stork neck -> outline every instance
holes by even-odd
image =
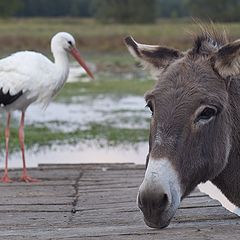
[[[69,73],[69,60],[68,53],[64,51],[55,51],[54,53],[53,51],[54,61],[55,59],[54,63],[56,71],[55,74],[54,83],[55,84],[51,85],[53,91],[52,92],[52,96],[55,96],[56,94],[62,87],[66,81]]]
[[[60,68],[69,68],[69,59],[68,55],[66,51],[55,51],[57,52],[53,52],[54,59],[55,61],[55,65]]]
[[[58,77],[60,83],[59,84],[60,86],[64,84],[68,76],[69,72],[69,57],[67,52],[65,51],[55,51],[57,52],[53,52],[54,60],[55,60],[56,72],[58,74],[59,78]]]

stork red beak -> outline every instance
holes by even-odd
[[[84,69],[89,76],[93,79],[94,79],[94,77],[90,70],[89,69],[84,61],[81,57],[79,52],[76,48],[72,48],[70,51],[70,52],[72,55],[77,61]]]

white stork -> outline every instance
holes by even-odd
[[[22,153],[23,169],[21,180],[27,182],[33,182],[37,180],[32,178],[27,173],[24,150],[24,122],[25,112],[28,106],[34,102],[39,102],[47,106],[51,100],[59,91],[65,83],[69,73],[69,52],[85,70],[92,79],[94,77],[84,62],[75,46],[75,40],[69,33],[63,32],[59,32],[51,39],[51,48],[54,58],[54,62],[51,61],[43,55],[39,53],[31,51],[22,51],[0,60],[0,110],[7,112],[7,119],[5,131],[6,157],[5,155],[5,168],[3,177],[1,178],[1,182],[12,182],[8,175],[8,151],[10,131],[9,132],[11,113],[12,111],[19,110],[22,112],[19,129],[19,141]]]

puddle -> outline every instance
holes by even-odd
[[[67,132],[73,131],[77,129],[86,129],[93,122],[108,124],[114,127],[129,128],[144,128],[148,129],[149,125],[150,113],[145,107],[145,102],[143,97],[131,96],[127,96],[119,98],[102,95],[97,95],[94,99],[90,96],[83,96],[73,97],[71,104],[52,102],[45,111],[38,105],[33,105],[28,109],[26,119],[26,128],[28,124],[41,124],[55,130]],[[70,163],[74,164],[81,163],[121,163],[132,162],[138,164],[145,164],[146,155],[148,151],[148,143],[139,143],[129,146],[109,146],[105,143],[101,148],[98,143],[92,142],[80,143],[76,145],[53,145],[50,147],[41,147],[35,146],[29,150],[26,149],[27,167],[36,167],[40,164],[55,163]],[[201,191],[207,194],[212,198],[219,200],[224,207],[240,216],[240,209],[228,201],[218,188],[209,182],[205,184],[200,184],[199,187]],[[88,81],[84,70],[77,65],[71,65],[68,82],[76,82],[81,76],[81,81]],[[22,168],[21,152],[16,152],[9,155],[9,168]],[[0,167],[4,168],[4,156],[1,156],[0,163]],[[17,112],[12,113],[17,120],[21,115]]]
[[[42,109],[41,105],[31,105],[26,112],[26,121],[25,125],[27,130],[28,125],[41,126],[45,126],[52,130],[66,132],[66,133],[78,130],[87,130],[92,123],[96,123],[118,128],[127,128],[131,129],[136,128],[149,129],[150,111],[145,108],[145,101],[143,97],[139,96],[131,96],[117,97],[113,95],[98,95],[96,96],[73,96],[69,103],[59,102],[51,102],[47,109]],[[36,167],[41,163],[112,163],[121,162],[119,163],[133,162],[139,164],[144,164],[146,155],[148,150],[148,143],[136,143],[126,147],[122,145],[116,146],[108,146],[106,142],[102,148],[94,140],[86,143],[80,143],[76,145],[62,144],[59,145],[55,144],[50,147],[42,147],[35,146],[29,150],[26,150],[27,164],[28,167]],[[86,80],[83,76],[86,76],[85,71],[77,65],[71,65],[68,82],[78,81],[80,76],[82,81]],[[9,168],[17,168],[22,167],[21,152],[16,152],[9,155]],[[20,117],[20,112],[13,112],[13,117],[15,120],[15,124],[18,124]],[[4,156],[1,156],[0,167],[3,168],[4,166],[3,162]],[[88,81],[87,76],[86,81]]]
[[[90,78],[86,75],[86,71],[78,64],[74,62],[70,64],[69,75],[67,81],[68,82],[75,82],[79,81],[80,78],[81,80],[82,81],[90,81]],[[90,68],[93,73],[96,72],[96,65],[92,63],[87,63],[88,67]]]
[[[123,163],[132,162],[138,164],[145,164],[145,161],[148,150],[148,143],[140,143],[134,144],[131,147],[122,145],[118,146],[109,146],[108,147],[106,143],[102,148],[98,143],[91,142],[81,143],[73,146],[71,145],[54,145],[50,147],[41,147],[40,152],[37,146],[36,146],[30,150],[26,150],[27,167],[37,167],[41,163],[53,163],[57,164],[70,163],[74,164],[83,163]],[[21,152],[16,152],[9,155],[9,168],[22,168]],[[0,167],[3,168],[4,166],[4,161],[0,161]]]
[[[86,129],[92,123],[107,124],[113,127],[128,128],[148,128],[150,116],[149,110],[145,108],[145,102],[143,97],[135,96],[127,96],[119,98],[102,95],[97,95],[94,99],[90,96],[84,96],[74,97],[71,104],[54,102],[50,103],[46,110],[43,110],[40,105],[33,105],[29,107],[26,116],[26,127],[30,124],[41,124],[53,130],[68,132],[80,129]],[[13,115],[16,119],[20,118],[20,112],[14,112]]]

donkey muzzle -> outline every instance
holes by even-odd
[[[144,216],[145,223],[150,227],[155,228],[163,228],[169,225],[170,222],[180,204],[181,195],[180,186],[177,174],[170,164],[169,160],[165,159],[152,159],[150,158],[143,182],[140,187],[137,199],[138,205]]]

